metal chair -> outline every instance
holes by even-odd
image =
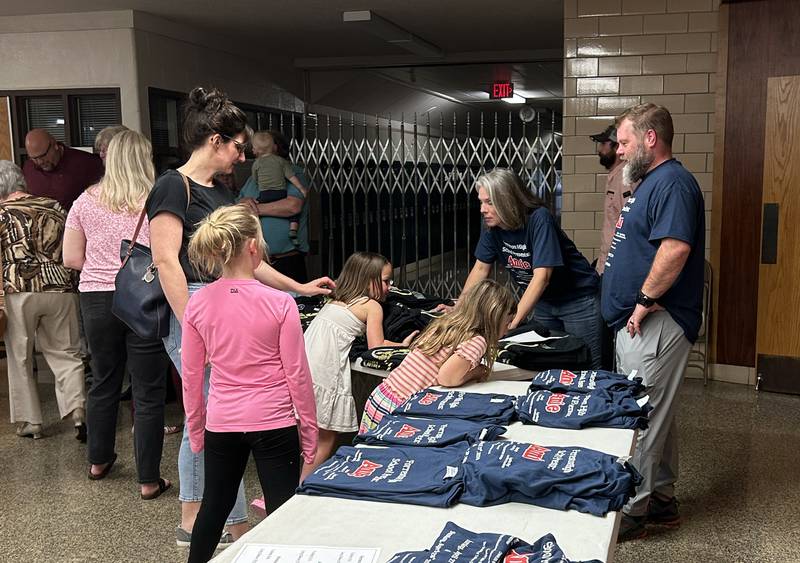
[[[710,263],[706,259],[704,269],[703,303],[702,318],[702,323],[698,335],[697,341],[690,351],[688,365],[702,369],[704,386],[708,384],[708,361],[709,343],[708,328],[711,324],[712,310],[711,306],[713,281],[713,271]]]

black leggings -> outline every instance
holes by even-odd
[[[250,453],[253,454],[266,505],[269,511],[273,511],[292,497],[298,485],[301,470],[300,447],[297,426],[265,431],[220,433],[205,430],[205,484],[202,503],[192,531],[192,539],[188,563],[204,563],[210,560],[221,537],[226,518],[234,506],[240,481],[243,477]]]

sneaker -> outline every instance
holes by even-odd
[[[190,547],[192,533],[186,531],[179,526],[176,529],[176,544],[181,547]],[[234,543],[234,540],[230,532],[224,531],[216,548],[217,549],[225,549]]]
[[[85,423],[85,408],[79,407],[74,409],[71,415],[74,425],[76,435],[76,439],[82,443],[86,443],[87,439],[87,427]]]
[[[679,503],[675,497],[666,500],[652,494],[649,501],[647,519],[646,517],[647,524],[675,528],[679,527],[681,520],[678,508]]]
[[[33,439],[38,439],[42,438],[42,426],[39,424],[32,424],[28,422],[25,422],[18,425],[16,432],[17,436],[22,437],[29,437]]]
[[[645,538],[647,535],[647,530],[645,526],[646,516],[635,517],[622,513],[622,517],[617,539],[617,543],[618,543]]]

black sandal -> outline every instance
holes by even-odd
[[[164,478],[159,478],[158,483],[158,489],[151,493],[147,494],[141,493],[141,500],[153,500],[159,497],[163,493],[168,490],[172,487],[172,482],[167,482]]]
[[[91,470],[91,465],[88,473],[88,478],[94,481],[104,479],[108,475],[114,464],[117,458],[117,454],[115,452],[111,459],[107,464],[103,470],[98,474],[94,474]]]

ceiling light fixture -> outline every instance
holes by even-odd
[[[346,11],[342,13],[342,22],[347,23],[356,23],[368,32],[390,43],[420,56],[432,58],[441,58],[445,54],[440,48],[392,22],[376,14],[370,10],[363,10],[359,11]]]

